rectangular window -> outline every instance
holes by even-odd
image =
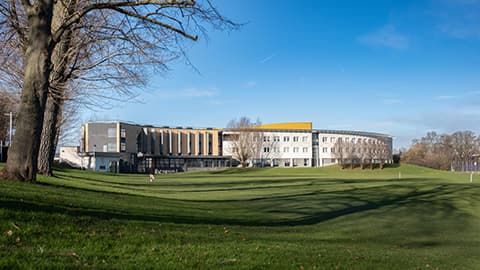
[[[327,153],[328,150],[327,147],[323,147],[322,150],[323,153]]]
[[[306,153],[308,152],[308,147],[303,147],[303,152]]]
[[[285,153],[289,152],[289,147],[284,147],[283,150],[284,154]]]
[[[335,148],[333,146],[331,149],[331,153],[335,153]]]
[[[284,136],[283,139],[284,142],[289,142],[290,138],[289,136]]]
[[[125,152],[126,150],[126,143],[125,142],[121,142],[121,150],[120,148],[121,152]]]
[[[278,153],[280,152],[280,148],[278,147],[274,147],[273,150],[273,152]]]
[[[322,142],[325,143],[329,140],[328,139],[327,137],[322,137]]]
[[[116,143],[114,142],[109,142],[107,146],[107,152],[116,152]]]
[[[264,142],[270,142],[270,136],[264,136],[263,139]]]
[[[270,152],[270,148],[268,147],[264,147],[264,152],[266,153]]]
[[[107,131],[107,137],[110,138],[115,138],[117,137],[116,132],[116,128],[108,128]]]
[[[302,142],[308,142],[308,136],[303,136],[302,138]]]
[[[279,142],[280,141],[280,137],[278,136],[274,136],[274,142]]]
[[[298,136],[294,136],[293,139],[294,142],[298,142],[299,138]]]
[[[331,137],[330,140],[331,143],[334,143],[336,138],[335,137]]]
[[[120,134],[121,138],[126,138],[126,129],[124,128],[122,128],[120,133],[122,134]]]
[[[299,152],[299,147],[294,147],[293,150],[294,154],[295,153]]]

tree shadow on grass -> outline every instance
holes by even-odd
[[[395,209],[403,207],[416,207],[425,211],[433,210],[445,217],[451,218],[465,213],[456,207],[453,201],[457,198],[472,200],[480,195],[480,188],[471,186],[451,184],[428,184],[411,186],[401,183],[376,187],[354,188],[347,190],[306,192],[299,194],[292,194],[260,197],[256,198],[224,200],[197,200],[165,199],[118,193],[69,187],[62,187],[66,193],[72,192],[77,196],[95,197],[99,195],[106,196],[110,199],[102,205],[96,206],[95,203],[70,201],[66,194],[66,202],[50,201],[46,200],[42,201],[26,198],[22,201],[14,196],[0,196],[0,207],[14,211],[41,212],[53,214],[63,214],[75,217],[86,216],[102,219],[132,220],[196,224],[246,225],[251,226],[289,226],[312,225],[355,214],[365,214],[373,210],[386,209]],[[230,211],[229,215],[223,215],[222,211]],[[125,204],[116,205],[117,201]],[[211,210],[218,214],[210,214]],[[159,207],[149,207],[155,204]],[[52,184],[43,184],[48,187]],[[418,215],[423,213],[414,213]]]

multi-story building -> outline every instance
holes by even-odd
[[[298,166],[307,167],[312,166],[312,123],[308,122],[296,122],[292,123],[286,123],[259,125],[247,132],[254,132],[259,134],[258,138],[262,141],[258,148],[257,153],[250,164],[261,166],[272,166],[289,167]],[[223,144],[222,148],[225,156],[235,156],[235,142],[231,138],[236,138],[232,135],[247,131],[235,129],[225,129],[223,132]]]
[[[314,166],[318,167],[331,165],[339,163],[339,159],[338,150],[338,146],[337,142],[349,142],[355,145],[359,145],[362,143],[368,143],[368,145],[373,145],[385,142],[388,158],[384,159],[387,163],[392,161],[393,137],[389,135],[377,133],[354,131],[326,130],[313,130],[314,150]]]
[[[147,172],[153,170],[183,170],[194,167],[222,167],[239,165],[234,159],[234,139],[240,132],[255,132],[259,141],[257,154],[248,161],[249,166],[310,167],[315,167],[331,165],[339,162],[339,158],[335,153],[335,146],[338,140],[356,143],[374,143],[381,142],[386,144],[389,150],[389,156],[384,160],[389,163],[391,159],[393,136],[376,133],[349,131],[319,130],[312,129],[312,122],[298,122],[260,125],[247,129],[194,128],[186,127],[157,127],[119,122],[91,122],[82,126],[82,142],[80,147],[81,167],[98,171],[127,172]]]
[[[152,169],[178,169],[188,167],[197,167],[226,166],[230,160],[222,155],[222,142],[221,129],[209,128],[198,129],[178,127],[173,128],[165,126],[161,127],[145,126],[121,122],[94,122],[85,124],[82,128],[82,144],[80,152],[87,158],[83,167],[101,171],[130,172],[146,172]]]

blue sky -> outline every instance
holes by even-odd
[[[187,54],[199,73],[182,60],[170,63],[170,72],[153,76],[148,86],[140,92],[138,100],[118,104],[110,110],[83,111],[83,120],[119,120],[158,125],[206,127],[224,127],[231,119],[242,116],[261,119],[263,123],[294,121],[312,121],[315,128],[357,130],[387,133],[396,136],[395,147],[405,147],[428,131],[447,132],[468,129],[478,133],[480,118],[480,0],[392,1],[320,1],[245,0],[241,1],[215,1],[223,14],[237,22],[246,23],[236,32],[210,32],[209,39],[187,44]]]

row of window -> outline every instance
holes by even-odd
[[[364,142],[365,143],[372,143],[374,144],[378,141],[374,139],[369,139],[363,138],[365,139],[359,138],[351,138],[351,139],[348,137],[344,138],[328,137],[322,137],[322,143],[327,143],[330,139],[330,143],[340,142],[344,141],[345,142],[360,143]]]
[[[367,152],[376,154],[380,153],[384,153],[387,151],[383,149],[371,149],[367,148],[363,149],[351,149],[347,147],[348,148],[344,148],[344,151],[347,153],[351,152],[349,151],[351,150],[357,153],[359,152],[361,153],[365,153]],[[328,153],[328,149],[327,147],[323,147],[322,149],[322,153]],[[335,153],[335,148],[333,147],[331,148],[330,149],[330,153]]]
[[[303,142],[308,142],[308,136],[301,136],[303,137],[297,136],[292,136],[292,141],[295,142],[299,142],[301,138],[302,143]],[[264,136],[263,138],[263,142],[270,142],[272,138],[271,136]],[[273,136],[273,142],[280,142],[281,137],[279,136]],[[291,136],[283,136],[283,142],[289,142]]]
[[[263,150],[264,153],[269,153],[272,149],[272,152],[276,153],[280,153],[280,147],[274,147],[272,148],[268,147],[264,147]],[[290,148],[288,147],[283,147],[283,151],[284,153],[288,153],[290,150]],[[298,147],[293,147],[293,151],[294,153],[298,153],[300,150],[300,148]],[[307,147],[303,147],[302,150],[303,153],[307,153],[309,152],[309,148]]]

